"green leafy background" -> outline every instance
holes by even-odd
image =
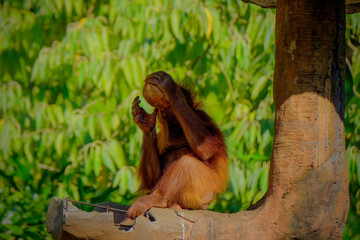
[[[141,132],[132,121],[130,107],[133,97],[140,95],[145,75],[158,70],[167,70],[178,82],[187,82],[198,92],[208,112],[220,126],[225,135],[230,159],[230,183],[227,191],[219,196],[208,209],[224,212],[234,212],[245,209],[263,196],[267,189],[269,164],[272,148],[274,113],[272,94],[272,83],[274,67],[274,35],[275,11],[236,1],[207,0],[203,1],[155,0],[151,1],[129,0],[88,1],[54,0],[0,1],[0,235],[0,239],[49,239],[44,223],[47,208],[52,196],[90,202],[111,201],[129,205],[137,196],[136,191],[138,186],[135,171],[139,161],[139,151],[141,143]],[[360,239],[360,156],[359,152],[360,134],[360,14],[347,15],[347,67],[346,90],[346,139],[347,159],[349,163],[351,206],[343,238]],[[151,107],[143,100],[144,109],[151,112]]]

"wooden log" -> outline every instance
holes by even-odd
[[[69,203],[64,199],[59,199],[54,197],[49,206],[47,213],[47,219],[46,224],[48,232],[57,240],[90,239],[179,239],[185,239],[186,236],[189,236],[194,222],[183,217],[188,210],[179,210],[181,211],[166,209],[152,208],[149,213],[155,219],[148,219],[142,216],[139,217],[135,220],[126,219],[118,226],[114,226],[114,217],[112,212],[104,212],[100,213],[95,211],[91,212],[86,212],[79,209]],[[191,214],[201,214],[202,211],[195,211]]]

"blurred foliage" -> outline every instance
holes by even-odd
[[[210,205],[210,209],[225,212],[234,212],[245,209],[263,196],[267,189],[269,164],[272,148],[274,113],[272,94],[272,83],[274,64],[274,35],[275,11],[258,7],[238,1],[223,1],[217,0],[195,1],[155,0],[151,1],[129,0],[90,1],[50,0],[0,1],[0,166],[0,239],[49,239],[44,223],[47,206],[53,195],[62,198],[69,196],[76,200],[91,202],[111,201],[129,205],[135,198],[138,185],[135,170],[138,164],[141,141],[141,133],[132,120],[130,112],[131,101],[137,95],[141,95],[141,89],[146,75],[157,70],[165,70],[180,82],[188,82],[199,94],[208,112],[221,127],[226,137],[230,160],[230,182],[228,190]],[[360,156],[358,147],[360,140],[360,47],[360,14],[348,15],[347,28],[348,54],[348,73],[346,81],[346,144],[350,175],[351,209],[345,231],[344,238],[360,238],[360,229],[358,225],[360,218]],[[151,107],[142,101],[146,110],[151,111]]]
[[[359,153],[360,145],[360,13],[347,15],[347,27],[346,31],[347,47],[347,68],[345,86],[346,105],[345,110],[346,147],[346,154],[349,166],[349,177],[350,207],[348,215],[347,223],[344,230],[343,239],[352,239],[360,240],[360,151]]]

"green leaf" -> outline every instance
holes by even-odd
[[[22,228],[16,225],[8,224],[4,224],[5,227],[9,230],[15,235],[20,236],[24,233],[23,232]]]
[[[31,142],[28,138],[25,142],[24,147],[24,152],[26,157],[29,162],[33,162],[33,158],[34,160],[31,146]]]
[[[240,170],[236,173],[239,174],[239,185],[241,196],[244,199],[246,199],[246,195],[245,197],[247,187],[246,185],[245,170],[243,169],[238,169]]]
[[[78,87],[80,90],[83,86],[85,81],[85,66],[84,61],[80,61],[78,68],[78,74],[79,72],[78,79]]]
[[[260,181],[260,187],[262,192],[265,193],[268,188],[268,180],[269,176],[268,171],[267,169],[263,169],[261,174]]]
[[[357,171],[357,178],[359,185],[360,183],[360,154],[358,153],[359,154],[354,154],[354,158],[356,159]]]
[[[135,193],[138,188],[138,185],[136,180],[135,173],[134,171],[131,171],[135,168],[129,169],[131,168],[126,168],[127,171],[126,171],[128,182],[128,187],[127,185],[128,190],[132,193]]]
[[[249,141],[247,142],[250,149],[252,149],[255,145],[256,138],[257,134],[257,128],[255,124],[251,124],[249,128]]]
[[[60,13],[62,11],[63,5],[63,0],[55,0],[54,3],[56,8]]]
[[[115,130],[119,127],[120,123],[120,118],[116,112],[115,114],[113,114],[111,122],[112,130]]]
[[[270,45],[271,39],[273,38],[274,34],[273,35],[274,28],[274,24],[272,23],[271,22],[270,27],[267,28],[265,35],[264,42],[263,47],[264,45],[264,49],[268,49]]]
[[[116,171],[113,161],[108,152],[105,148],[101,148],[101,156],[103,163],[111,172],[115,173]]]
[[[26,181],[30,180],[31,178],[30,168],[31,164],[30,163],[26,161],[22,161],[19,159],[14,159],[15,162],[18,168],[18,172],[20,172],[23,180]]]
[[[80,199],[79,192],[77,186],[78,185],[69,185],[69,186],[71,193],[71,197],[72,195],[73,199],[78,200]]]
[[[269,160],[269,156],[266,156],[258,154],[251,154],[250,157],[251,158],[254,160],[258,161],[262,161]]]
[[[95,171],[96,154],[97,149],[95,148],[90,148],[89,154],[88,154],[86,159],[84,159],[84,171],[86,176],[88,176],[91,172],[93,168],[93,164],[94,165],[94,169]],[[99,170],[96,170],[96,172],[99,173]],[[97,176],[99,174],[96,174],[96,175]]]
[[[43,233],[39,230],[38,224],[37,226],[32,228],[28,227],[24,229],[24,235],[27,236],[31,237],[33,239],[43,239],[43,236],[39,233]]]
[[[55,143],[55,147],[56,151],[59,156],[62,156],[63,152],[64,138],[64,134],[63,132],[59,132],[56,137]]]
[[[83,0],[78,0],[73,2],[74,6],[74,8],[76,12],[77,15],[81,16],[84,9],[85,9],[83,4]]]
[[[142,85],[143,81],[145,78],[143,71],[142,73],[143,68],[141,67],[141,63],[139,59],[139,57],[134,57],[130,59],[131,69],[132,69],[133,77],[135,83],[137,87],[140,87]]]
[[[71,148],[71,150],[69,158],[70,161],[76,163],[78,160],[78,154],[77,147],[74,143]]]
[[[232,187],[232,190],[236,198],[239,198],[239,187],[238,185],[239,181],[236,174],[235,175],[236,168],[238,171],[238,168],[234,166],[233,166],[229,168],[229,179],[231,180],[230,183]]]
[[[64,0],[65,6],[66,14],[68,17],[72,16],[72,1],[70,0]]]
[[[114,160],[115,163],[118,169],[120,169],[125,165],[126,157],[123,149],[119,142],[113,139],[112,139],[107,146],[108,147],[108,151]]]
[[[121,171],[123,170],[118,170],[113,179],[112,187],[114,188],[118,186],[119,186],[119,185],[121,178]]]
[[[184,41],[182,36],[180,32],[180,21],[181,15],[180,17],[180,12],[176,10],[173,10],[170,15],[170,28],[171,32],[178,42],[183,43]]]
[[[258,186],[259,181],[262,171],[262,169],[259,170],[254,172],[252,176],[250,188],[252,190],[256,190]]]
[[[42,107],[39,107],[36,112],[35,125],[37,130],[38,130],[44,127],[45,122],[44,117],[44,112]]]
[[[254,80],[255,82],[255,84],[251,93],[251,99],[254,100],[258,97],[259,94],[266,84],[268,80],[268,77],[267,76],[263,76],[258,79]]]
[[[104,48],[106,52],[109,52],[110,49],[109,48],[108,33],[105,28],[102,28],[101,34],[102,40],[102,45]]]
[[[101,84],[104,90],[106,96],[109,97],[110,95],[113,83],[113,77],[111,65],[111,59],[107,58],[105,61],[104,67],[103,70],[101,77]]]
[[[124,59],[126,60],[121,61],[121,67],[123,74],[125,77],[126,83],[127,81],[128,86],[133,86],[137,83],[136,82],[133,76],[132,67],[131,63],[129,59]],[[137,87],[139,87],[138,85]]]
[[[11,238],[11,235],[6,233],[0,233],[0,239],[2,239],[6,240]]]
[[[210,92],[207,96],[205,102],[206,105],[206,109],[209,115],[214,119],[216,123],[221,123],[224,117],[224,109],[221,105],[216,94],[214,92]]]
[[[100,121],[100,126],[103,134],[106,138],[110,138],[111,134],[110,127],[107,122],[105,118],[106,117],[102,117],[98,120]]]
[[[44,109],[46,109],[46,114],[48,118],[53,126],[56,126],[57,124],[56,118],[54,110],[53,105],[49,106],[48,106]]]
[[[99,176],[99,175],[101,168],[102,164],[101,157],[101,152],[99,147],[98,146],[95,150],[94,165],[94,170],[95,176]]]
[[[120,194],[124,195],[126,193],[128,184],[128,180],[126,172],[126,167],[124,167],[121,172],[120,188],[119,190]]]
[[[89,116],[88,119],[88,128],[90,137],[94,140],[95,138],[96,140],[96,125],[95,116]]]

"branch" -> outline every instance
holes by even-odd
[[[246,3],[251,3],[259,6],[265,8],[276,8],[276,0],[241,0]],[[360,0],[346,0],[346,12],[347,14],[351,14],[355,13],[360,12]]]
[[[276,0],[241,0],[246,3],[251,3],[259,6],[265,8],[276,8]]]

